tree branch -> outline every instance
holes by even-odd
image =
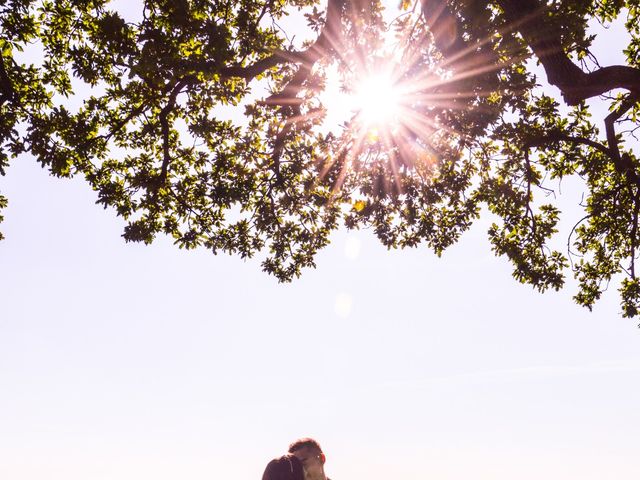
[[[604,145],[595,141],[582,137],[567,135],[560,131],[553,131],[548,134],[536,136],[525,143],[525,148],[540,147],[552,142],[562,141],[567,142],[586,145],[598,150],[607,155],[611,154],[610,153],[609,149]]]
[[[547,3],[539,0],[497,0],[511,26],[517,29],[544,67],[549,83],[559,88],[565,101],[569,105],[576,105],[589,98],[600,95],[617,88],[625,89],[635,94],[640,94],[640,69],[624,66],[611,66],[600,68],[590,73],[586,73],[572,61],[563,49],[560,31],[546,20]]]
[[[619,119],[623,115],[638,102],[638,97],[634,95],[629,95],[621,104],[619,108],[607,116],[604,121],[605,125],[607,138],[609,155],[613,162],[616,170],[619,174],[624,175],[629,182],[640,188],[640,179],[630,158],[625,154],[621,155],[614,125]]]
[[[175,107],[177,97],[185,86],[195,80],[195,77],[191,76],[187,76],[176,82],[176,83],[171,90],[166,104],[159,113],[159,120],[161,127],[163,146],[163,160],[160,173],[155,184],[155,192],[165,183],[169,165],[171,160],[169,139],[170,133],[170,127],[168,119],[168,116]]]
[[[222,79],[239,78],[245,79],[248,82],[265,71],[281,63],[297,63],[302,61],[304,52],[299,52],[282,50],[278,50],[269,56],[261,59],[251,65],[245,66],[234,65],[230,66],[220,66],[216,60],[198,61],[184,60],[181,64],[184,69],[190,72],[199,72],[213,74],[218,74]]]
[[[280,174],[279,169],[280,159],[284,150],[286,137],[301,117],[299,106],[303,101],[297,96],[304,84],[308,79],[316,62],[330,53],[336,51],[336,46],[340,44],[344,4],[344,0],[329,0],[325,23],[317,39],[303,52],[295,54],[301,63],[296,72],[281,91],[265,99],[264,104],[279,107],[285,118],[285,124],[276,136],[272,154],[274,168],[278,181],[280,181]]]
[[[321,32],[313,44],[303,51],[296,51],[278,50],[269,56],[261,59],[248,66],[233,65],[229,66],[220,66],[216,60],[200,61],[196,62],[185,60],[182,65],[188,70],[206,73],[219,74],[223,79],[234,78],[241,78],[249,82],[265,71],[282,63],[303,63],[302,67],[310,72],[314,64],[330,52],[335,50],[341,36],[342,15],[345,0],[329,0],[327,8],[325,23]]]
[[[625,154],[621,155],[619,151],[617,139],[614,128],[614,123],[625,113],[632,107],[636,100],[629,96],[623,103],[619,109],[609,115],[605,120],[608,146],[602,144],[587,138],[568,135],[560,131],[553,131],[544,135],[539,135],[532,138],[525,142],[524,148],[541,147],[553,142],[566,142],[585,145],[593,148],[605,154],[613,163],[615,168],[618,173],[625,176],[627,180],[631,185],[636,185],[640,190],[640,179],[630,158]]]
[[[327,10],[325,23],[317,39],[306,50],[302,52],[295,53],[293,59],[301,64],[295,74],[280,92],[270,96],[265,101],[266,104],[273,105],[283,105],[298,104],[302,102],[296,98],[302,86],[311,73],[313,67],[318,60],[325,57],[330,53],[336,51],[336,46],[340,44],[342,25],[342,17],[344,4],[344,0],[329,0]]]
[[[634,197],[634,206],[632,219],[631,242],[631,250],[630,273],[631,278],[635,280],[636,276],[635,271],[635,259],[637,244],[638,220],[639,215],[640,211],[640,191],[639,189]]]

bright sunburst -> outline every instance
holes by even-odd
[[[461,108],[475,108],[473,99],[479,95],[472,83],[462,91],[457,90],[466,78],[495,69],[495,65],[483,65],[481,57],[472,58],[471,50],[463,52],[453,68],[452,61],[442,61],[430,39],[432,35],[438,36],[438,31],[430,33],[419,12],[409,12],[415,19],[408,17],[401,19],[407,30],[402,32],[395,23],[398,17],[382,28],[374,51],[365,52],[358,43],[350,45],[348,36],[337,36],[331,46],[337,54],[331,63],[318,64],[319,88],[311,90],[319,108],[308,110],[321,119],[322,132],[327,134],[327,156],[323,158],[322,179],[339,160],[340,166],[339,176],[332,180],[336,191],[351,178],[364,178],[367,188],[387,190],[400,194],[412,182],[404,180],[420,177],[422,183],[437,172],[443,162],[444,153],[457,156],[465,144],[450,119]],[[355,31],[365,37],[372,34],[365,28],[360,33],[355,23]],[[366,203],[356,201],[353,207],[358,211]]]
[[[366,127],[377,127],[396,122],[403,102],[402,93],[400,89],[394,80],[391,72],[376,72],[364,78],[355,86],[353,94],[353,100],[356,113],[360,122]]]
[[[367,135],[372,132],[391,131],[406,121],[407,111],[412,100],[410,93],[399,81],[393,69],[387,66],[387,68],[371,71],[363,71],[357,78],[350,81],[346,88],[341,88],[337,72],[330,71],[327,80],[327,87],[321,96],[327,112],[326,124],[330,129],[347,121],[356,122],[351,124],[361,134]]]

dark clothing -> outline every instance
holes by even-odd
[[[270,461],[266,467],[263,475],[262,480],[304,480],[304,473],[302,465],[298,458],[293,455],[285,455],[281,457]]]

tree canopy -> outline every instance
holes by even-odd
[[[340,226],[371,229],[387,248],[427,246],[440,255],[482,214],[492,218],[488,234],[494,252],[511,260],[514,278],[541,290],[562,288],[566,274],[574,274],[580,287],[574,299],[591,309],[611,280],[619,286],[623,316],[634,317],[640,307],[640,285],[635,266],[639,241],[640,183],[639,160],[629,145],[640,124],[640,2],[616,0],[431,0],[401,1],[396,14],[389,16],[377,0],[139,0],[137,18],[127,18],[107,0],[5,0],[0,7],[0,174],[15,157],[28,152],[55,177],[83,176],[97,194],[97,201],[126,219],[125,240],[149,243],[159,234],[171,235],[178,246],[228,252],[245,257],[262,254],[264,270],[285,282],[299,275]],[[347,97],[367,78],[384,73],[392,89],[378,92],[376,104],[395,94],[394,112],[376,120],[367,119],[360,104],[340,125],[326,125],[330,106],[324,92],[331,81],[337,81]],[[629,43],[615,46],[626,56],[624,64],[602,67],[591,51],[590,22],[625,22]],[[558,243],[561,212],[555,198],[563,178],[579,178],[584,192],[573,227]],[[306,20],[309,37],[300,42],[281,24],[292,11]],[[561,95],[550,97],[532,71],[539,67]],[[592,115],[592,98],[607,103],[610,112],[602,118]]]

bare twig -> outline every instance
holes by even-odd
[[[637,190],[634,199],[634,207],[632,220],[631,241],[631,254],[630,275],[632,279],[636,279],[635,270],[635,254],[637,246],[636,244],[637,240],[638,224],[638,219],[640,211],[640,190]]]

